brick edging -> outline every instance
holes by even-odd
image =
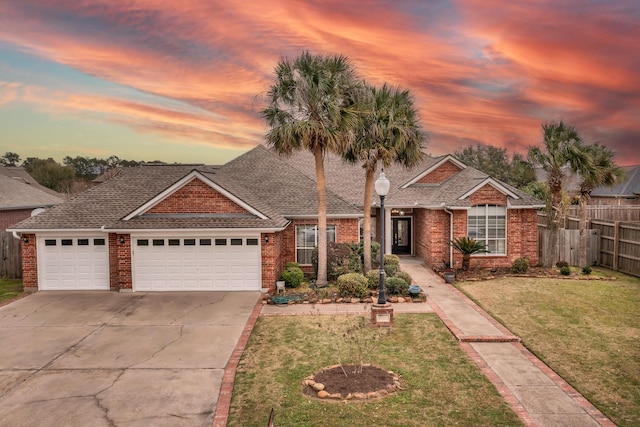
[[[240,359],[248,342],[254,326],[259,316],[262,306],[262,295],[260,295],[252,311],[240,337],[234,349],[224,370],[224,372],[212,427],[225,427],[227,424],[236,371],[238,367]]]

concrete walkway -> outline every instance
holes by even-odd
[[[412,257],[401,257],[401,271],[407,271],[428,296],[427,303],[409,303],[393,304],[394,314],[409,313],[435,312],[460,343],[461,346],[494,385],[502,396],[527,426],[552,427],[574,427],[616,426],[581,395],[522,345],[519,338],[515,336],[454,287],[446,283],[420,260]],[[284,315],[302,315],[314,313],[327,314],[361,314],[365,309],[365,304],[296,304],[283,307],[264,305],[260,314],[265,316]]]

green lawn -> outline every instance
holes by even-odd
[[[244,353],[236,376],[228,426],[265,426],[272,406],[275,411],[277,426],[434,426],[522,426],[516,414],[509,408],[493,386],[460,348],[458,344],[434,314],[407,314],[394,316],[395,326],[389,335],[385,334],[367,354],[367,361],[400,374],[403,390],[383,399],[367,401],[323,401],[303,395],[300,381],[324,367],[338,362],[337,355],[346,353],[345,341],[339,341],[345,329],[355,322],[356,316],[280,316],[259,318]],[[337,343],[342,343],[342,352],[336,348]],[[365,334],[373,329],[367,327]]]
[[[640,426],[640,279],[600,269],[599,275],[616,276],[617,280],[589,281],[546,279],[507,278],[476,282],[457,282],[457,286],[514,333],[523,339],[523,344],[558,373],[619,426]]]
[[[21,297],[23,294],[23,288],[21,280],[8,279],[0,279],[0,305],[14,299]]]

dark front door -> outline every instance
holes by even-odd
[[[404,254],[411,254],[411,218],[392,218],[393,234],[393,240],[392,253],[401,255]]]

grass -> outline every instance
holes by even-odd
[[[21,280],[11,279],[0,279],[0,305],[6,303],[23,295],[23,288]]]
[[[522,426],[519,418],[507,405],[493,386],[460,348],[458,344],[434,314],[394,315],[394,327],[390,334],[385,334],[368,353],[367,361],[400,374],[403,390],[380,400],[339,402],[314,399],[302,394],[301,380],[324,367],[338,362],[336,346],[344,330],[357,320],[352,316],[280,316],[259,318],[243,355],[236,375],[228,426],[265,426],[271,407],[274,407],[276,426],[348,426],[352,427],[378,425],[385,426],[439,426],[462,425],[487,426]]]
[[[555,279],[505,278],[481,282],[458,282],[456,286],[522,339],[524,344],[619,426],[640,426],[640,279],[600,269],[594,269],[595,274],[601,276],[615,276],[617,280],[600,280],[586,281]]]

